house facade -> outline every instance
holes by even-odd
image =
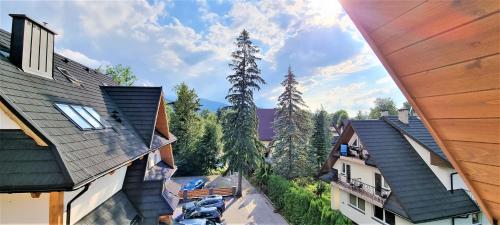
[[[0,31],[0,224],[169,224],[178,200],[179,185],[170,180],[176,169],[171,145],[176,139],[169,131],[164,96],[161,87],[120,87],[109,77],[54,52],[54,31],[24,15],[12,14],[12,32]]]
[[[408,110],[399,110],[399,116],[383,116],[378,120],[352,120],[344,122],[339,129],[341,133],[339,139],[335,144],[328,160],[321,169],[322,179],[331,182],[331,207],[340,211],[357,224],[387,224],[391,225],[416,224],[489,224],[480,211],[460,177],[455,171],[437,144],[417,116],[409,115]]]

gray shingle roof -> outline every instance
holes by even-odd
[[[125,115],[127,119],[133,126],[147,145],[149,148],[152,139],[158,106],[160,101],[162,91],[162,87],[134,87],[112,86],[104,86],[103,88]]]
[[[400,131],[407,135],[411,138],[425,147],[430,151],[433,152],[443,159],[447,161],[448,160],[443,152],[425,126],[420,119],[415,116],[409,116],[409,123],[405,124],[398,120],[398,116],[384,116],[383,119]]]
[[[4,187],[7,189],[13,189],[21,191],[30,191],[30,189],[26,189],[29,185],[33,190],[42,189],[52,189],[63,188],[68,186],[59,163],[55,156],[55,149],[51,147],[45,147],[37,145],[33,139],[28,136],[21,130],[0,130],[0,187]]]
[[[383,175],[392,190],[391,194],[384,207],[407,218],[416,223],[440,219],[449,217],[479,211],[478,207],[463,190],[455,190],[453,194],[447,190],[405,138],[401,135],[400,131],[396,129],[383,120],[353,120],[351,124],[363,144],[370,154],[371,158]]]
[[[53,80],[26,73],[20,70],[7,59],[0,56],[0,98],[9,106],[38,133],[45,138],[50,146],[55,147],[56,156],[66,183],[64,190],[80,186],[129,162],[151,151],[149,147],[150,143],[144,141],[134,127],[126,118],[120,123],[110,116],[114,111],[121,112],[123,111],[101,87],[104,83],[115,85],[111,78],[89,69],[85,66],[70,60],[66,60],[63,56],[54,53],[54,61]],[[83,131],[79,129],[60,112],[54,107],[54,103],[64,103],[77,104],[92,107],[106,120],[112,125],[113,129],[108,129],[93,131]],[[13,184],[23,183],[29,188],[37,187],[33,180],[26,179],[22,181],[15,181],[22,178],[14,175],[8,177],[0,188],[0,192],[19,191],[11,188]],[[74,84],[61,74],[57,67],[61,67],[69,71],[71,75],[82,82],[83,88]],[[0,29],[0,44],[2,49],[9,48],[10,34]],[[160,88],[149,88],[154,91],[154,96],[158,96]],[[154,128],[154,122],[151,129],[151,135]],[[41,167],[41,171],[48,169]],[[152,125],[149,121],[146,125]],[[128,89],[136,89],[132,87]]]
[[[161,215],[171,215],[177,205],[178,201],[174,201],[175,205],[171,205],[162,197],[163,180],[143,181],[147,163],[147,159],[136,160],[128,167],[123,187],[124,192],[126,193],[132,203],[143,217],[143,225],[155,224],[154,225],[158,224],[158,217]],[[168,190],[174,192],[179,190]]]
[[[124,192],[120,191],[105,201],[88,214],[75,223],[75,225],[95,225],[99,224],[114,225],[120,225],[131,224],[131,222],[138,219],[137,216],[140,216],[136,209],[133,206]]]

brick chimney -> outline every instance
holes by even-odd
[[[56,33],[48,28],[43,24],[37,22],[23,14],[9,14],[12,18],[11,44],[10,53],[10,61],[25,72],[47,78],[52,79],[54,44],[54,37]]]
[[[403,108],[398,110],[398,117],[399,121],[405,124],[408,124],[409,122],[409,110],[405,108]]]

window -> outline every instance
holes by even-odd
[[[384,209],[374,205],[374,219],[378,220],[380,222],[390,225],[395,225],[395,214]]]
[[[377,206],[374,206],[374,217],[382,221],[384,221],[384,209]]]
[[[101,129],[103,128],[101,124],[92,116],[81,106],[73,105],[70,106],[81,116],[96,129]]]
[[[72,109],[69,105],[63,104],[56,104],[57,108],[62,111],[65,116],[67,117],[81,129],[86,130],[94,128],[83,118]]]
[[[111,125],[98,114],[93,108],[89,107],[84,107],[84,109],[105,127],[107,128],[111,128]]]
[[[363,214],[365,210],[365,203],[364,199],[362,199],[354,195],[350,194],[349,195],[349,205],[362,212]]]
[[[355,139],[352,145],[354,146],[358,146],[358,141],[359,140]]]
[[[346,172],[346,165],[344,162],[342,165],[342,174],[345,174]]]
[[[362,210],[363,211],[365,211],[365,200],[364,200],[360,198],[358,198],[358,208]]]
[[[71,105],[58,103],[54,105],[71,121],[78,126],[81,130],[94,130],[103,128],[103,124],[96,117],[100,118],[99,114],[93,109],[89,107],[85,107],[80,105]],[[95,117],[91,112],[95,113],[96,115]],[[88,110],[91,109],[91,111]]]
[[[357,206],[357,197],[354,195],[350,194],[350,204],[356,206]]]

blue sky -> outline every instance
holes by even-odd
[[[58,33],[55,44],[57,52],[91,67],[119,64],[130,65],[139,79],[137,85],[162,86],[167,96],[173,97],[173,87],[181,82],[185,82],[197,91],[200,97],[223,102],[229,86],[225,78],[230,73],[229,62],[234,40],[242,29],[247,29],[255,43],[260,47],[262,60],[258,62],[267,83],[255,96],[258,107],[274,107],[281,90],[280,83],[290,64],[297,76],[306,102],[313,111],[322,106],[330,112],[345,108],[353,116],[359,110],[368,111],[376,97],[392,97],[400,108],[404,99],[401,93],[338,3],[332,0],[296,1],[235,1],[217,0],[149,1],[0,1],[0,27],[10,32],[11,24],[9,13],[21,13],[46,23]]]

